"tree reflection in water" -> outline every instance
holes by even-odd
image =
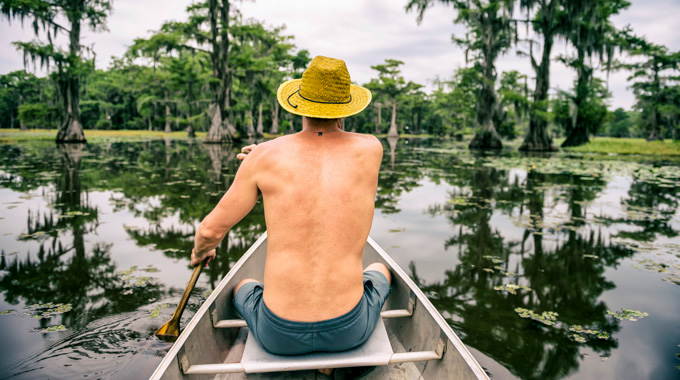
[[[607,316],[607,306],[601,299],[602,293],[616,286],[604,277],[605,269],[632,255],[632,251],[618,244],[607,243],[602,231],[581,232],[578,228],[584,225],[584,203],[594,200],[605,185],[603,181],[584,180],[574,175],[546,175],[530,170],[523,181],[508,178],[508,171],[497,170],[478,162],[468,165],[466,175],[452,171],[437,174],[437,179],[443,179],[453,186],[448,203],[431,205],[427,210],[431,215],[442,214],[448,218],[455,234],[445,242],[445,248],[456,248],[459,263],[453,270],[446,270],[443,281],[426,283],[418,277],[416,264],[410,264],[411,275],[437,308],[467,343],[496,360],[517,376],[524,379],[560,379],[578,369],[582,346],[587,346],[605,358],[618,344],[614,335],[619,329],[619,321]],[[557,184],[563,191],[552,202],[566,202],[570,219],[552,230],[560,239],[544,243],[543,236],[549,229],[544,225],[545,189]],[[522,214],[528,211],[529,222],[520,241],[508,239],[490,223],[494,214]],[[557,312],[560,324],[547,326],[535,320],[519,318],[515,308],[528,309],[540,314],[545,311]],[[608,340],[594,339],[591,335],[584,344],[576,342],[568,328],[574,325],[606,332],[613,338]],[[516,295],[496,289],[504,284],[527,286],[532,290],[518,290]],[[438,165],[437,168],[460,167],[460,165]],[[532,238],[532,244],[527,244],[527,238]]]
[[[29,211],[26,230],[18,239],[27,244],[34,242],[39,247],[35,253],[27,252],[12,259],[3,255],[0,264],[0,290],[8,304],[71,304],[71,310],[39,321],[40,329],[59,323],[70,331],[66,341],[12,366],[19,372],[32,369],[37,361],[43,362],[69,356],[92,361],[104,354],[134,356],[147,339],[155,351],[154,322],[149,319],[148,305],[161,302],[176,302],[183,289],[169,289],[143,272],[148,268],[120,268],[112,258],[112,242],[87,242],[99,234],[101,205],[91,202],[91,192],[110,193],[114,212],[125,211],[148,222],[144,227],[132,226],[125,231],[138,247],[162,251],[170,258],[182,259],[188,267],[195,228],[228,188],[238,166],[233,147],[212,145],[206,150],[197,145],[178,143],[168,140],[160,147],[158,143],[90,145],[41,146],[37,149],[5,147],[1,150],[4,167],[2,186],[24,192],[40,191],[51,206],[45,210]],[[207,272],[210,286],[214,287],[236,261],[265,230],[262,206],[259,201],[254,211],[233,230],[218,249],[218,259],[212,262]],[[203,300],[203,291],[195,292],[189,307],[194,309]],[[21,157],[22,165],[11,164],[16,157]],[[174,217],[179,220],[175,223],[166,223]],[[72,371],[61,375],[72,376]]]
[[[618,285],[604,275],[636,252],[621,240],[650,244],[660,238],[677,238],[678,187],[638,169],[629,176],[631,183],[611,214],[591,206],[607,191],[608,180],[599,175],[570,171],[568,164],[552,170],[532,166],[533,161],[547,158],[474,155],[454,144],[430,139],[387,139],[376,199],[376,210],[403,224],[408,204],[399,203],[428,185],[449,190],[445,198],[427,200],[426,215],[442,219],[443,231],[426,249],[445,248],[447,255],[438,262],[453,269],[420,278],[418,268],[424,270],[419,257],[412,257],[411,275],[466,343],[522,378],[557,379],[578,373],[584,347],[606,358],[619,346],[621,322],[608,316],[603,294]],[[0,288],[6,304],[72,303],[72,311],[39,320],[39,327],[62,323],[69,331],[62,334],[44,334],[45,341],[63,336],[21,368],[43,368],[49,376],[72,377],[78,371],[59,373],[70,356],[115,366],[103,356],[113,353],[130,362],[130,373],[149,373],[167,348],[152,337],[153,330],[163,323],[183,290],[169,280],[142,281],[136,287],[129,276],[157,276],[130,272],[132,264],[119,247],[133,247],[133,253],[146,256],[162,273],[190,273],[189,258],[196,226],[228,189],[240,163],[235,159],[236,147],[169,140],[163,141],[56,146],[52,144],[0,145],[0,187],[22,194],[38,195],[41,201],[32,201],[21,236],[0,237],[23,245],[21,254],[0,257]],[[258,202],[253,211],[230,232],[199,284],[212,288],[265,230],[262,202]],[[519,316],[515,309],[558,312],[558,323],[552,326]],[[610,334],[609,341],[588,334],[584,343],[576,342],[569,327],[576,325]],[[197,290],[192,298],[185,319],[203,301],[206,288]],[[148,309],[169,303],[159,318],[151,320]],[[509,284],[529,287],[512,293],[496,289]],[[510,160],[510,169],[499,164]],[[51,206],[39,208],[43,200]],[[590,165],[579,160],[579,167]]]

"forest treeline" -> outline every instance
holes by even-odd
[[[485,0],[408,0],[405,8],[421,22],[428,9],[437,2],[453,7],[454,22],[467,26],[465,35],[453,35],[453,43],[465,51],[466,65],[455,70],[449,78],[433,78],[428,92],[424,84],[407,81],[402,74],[403,61],[387,59],[372,66],[374,78],[363,84],[373,92],[374,100],[366,111],[345,121],[346,130],[379,134],[426,134],[457,137],[474,132],[470,148],[502,148],[502,139],[524,138],[521,150],[538,151],[554,150],[553,137],[565,136],[563,147],[585,144],[595,134],[619,137],[644,137],[650,140],[680,137],[680,54],[635,35],[631,28],[616,29],[611,19],[631,4],[625,0]],[[114,58],[107,69],[95,68],[95,55],[91,48],[80,44],[80,28],[103,29],[113,2],[105,0],[0,0],[0,13],[10,21],[29,20],[37,35],[46,36],[48,41],[14,42],[27,64],[47,68],[48,77],[38,77],[23,70],[0,75],[0,128],[58,128],[57,141],[85,141],[83,129],[120,129],[207,132],[204,142],[225,142],[257,136],[292,132],[300,129],[300,119],[280,110],[276,97],[277,86],[286,79],[299,78],[312,57],[308,51],[296,46],[283,27],[272,27],[243,16],[229,0],[202,0],[187,7],[185,20],[166,22],[148,38],[135,39],[122,57]],[[606,77],[612,70],[628,70],[630,86],[636,97],[634,111],[608,110]],[[496,65],[500,56],[514,52],[527,58],[534,72],[530,77],[515,71],[497,73]],[[557,60],[574,70],[576,78],[571,89],[555,91],[550,84],[550,66]],[[551,50],[557,41],[567,42],[568,52],[555,57]],[[57,34],[68,36],[68,49],[52,42]],[[57,24],[57,18],[68,20],[68,24]]]

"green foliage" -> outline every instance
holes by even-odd
[[[643,60],[633,63],[620,65],[632,72],[628,79],[633,82],[631,86],[636,97],[635,108],[641,112],[638,126],[643,131],[645,137],[650,140],[657,140],[665,137],[680,138],[680,133],[678,129],[680,121],[680,76],[677,75],[677,71],[680,67],[680,52],[671,53],[665,46],[653,44],[642,38],[636,37],[626,33],[623,37],[627,51],[633,56]]]
[[[83,141],[84,139],[80,122],[79,105],[81,82],[94,68],[94,59],[86,59],[83,54],[83,50],[93,53],[89,48],[80,45],[81,24],[86,22],[93,31],[104,29],[106,18],[111,9],[111,0],[6,0],[0,4],[0,13],[10,21],[17,19],[22,21],[30,18],[35,35],[42,31],[47,37],[48,41],[16,42],[12,43],[24,54],[25,67],[29,62],[51,70],[50,76],[55,85],[64,120],[57,140]],[[65,34],[69,42],[68,49],[62,49],[53,42],[58,33]],[[68,20],[67,27],[62,26],[60,18]]]
[[[26,103],[28,104],[23,104],[18,107],[18,113],[19,119],[26,127],[33,128],[43,128],[51,126],[50,120],[54,120],[56,115],[58,114],[58,109],[51,107],[44,103]]]
[[[503,119],[498,112],[498,101],[495,88],[496,82],[496,74],[495,63],[497,58],[509,49],[516,38],[515,23],[512,18],[514,1],[506,0],[472,1],[444,0],[410,0],[406,7],[407,11],[415,9],[418,13],[418,21],[420,22],[426,9],[436,2],[453,5],[457,12],[457,16],[454,22],[467,27],[467,32],[464,37],[452,37],[453,42],[465,49],[466,55],[466,62],[470,60],[479,71],[483,79],[478,97],[477,118],[480,127],[469,147],[485,149],[503,147],[497,132],[499,121]]]
[[[519,135],[518,127],[523,121],[528,112],[529,104],[528,94],[527,77],[514,70],[509,72],[503,72],[500,79],[499,96],[499,102],[494,119],[498,133],[503,137],[509,139],[514,139]]]
[[[456,71],[451,79],[447,80],[435,79],[436,88],[431,97],[431,111],[426,119],[431,133],[439,135],[452,135],[456,133],[461,133],[464,128],[471,127],[476,127],[477,123],[476,115],[478,98],[481,88],[482,78],[478,70],[474,68],[461,68]]]
[[[609,118],[609,113],[607,108],[606,99],[611,96],[604,85],[604,82],[596,78],[592,80],[591,85],[586,88],[587,91],[584,98],[578,99],[578,96],[572,93],[564,91],[560,92],[558,96],[553,102],[553,112],[556,124],[562,127],[567,136],[580,130],[584,130],[587,134],[595,134],[598,130]],[[581,103],[577,105],[576,101]]]
[[[565,18],[563,22],[563,34],[576,51],[574,56],[562,56],[559,60],[575,69],[577,76],[571,98],[571,110],[572,121],[568,124],[564,119],[564,112],[560,115],[561,119],[560,123],[565,129],[567,137],[562,146],[576,146],[588,143],[589,135],[595,132],[599,126],[592,123],[604,121],[604,115],[593,95],[601,91],[599,82],[593,75],[595,69],[592,65],[596,58],[609,71],[611,67],[616,48],[621,46],[620,33],[613,24],[612,18],[631,4],[626,0],[596,0],[584,2],[569,1],[565,3]]]
[[[23,70],[19,70],[4,75],[0,75],[0,112],[3,116],[0,120],[0,126],[3,128],[15,128],[20,126],[19,108],[24,105],[42,101],[44,97],[43,93],[48,85],[48,81],[44,78],[39,78]]]
[[[608,136],[622,138],[634,136],[634,117],[636,116],[634,112],[627,112],[621,108],[618,108],[611,113],[611,118],[604,131],[601,131],[603,135]]]

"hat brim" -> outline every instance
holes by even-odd
[[[291,113],[297,115],[317,118],[332,119],[348,117],[359,113],[365,109],[371,101],[372,97],[370,90],[357,85],[350,85],[351,102],[343,104],[332,104],[313,102],[302,98],[299,93],[301,79],[295,79],[284,82],[280,85],[277,92],[277,99],[282,108]]]

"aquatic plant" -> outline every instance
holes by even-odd
[[[63,325],[52,325],[54,326],[49,326],[43,329],[37,328],[32,331],[42,333],[47,333],[65,331],[66,329],[67,328]]]
[[[54,315],[62,314],[68,312],[72,310],[72,305],[69,303],[64,304],[62,303],[55,304],[50,302],[43,304],[34,304],[26,307],[25,309],[27,310],[26,314],[31,316],[35,319],[40,319],[49,318]]]
[[[620,310],[622,311],[615,311],[607,310],[607,315],[610,315],[619,320],[624,320],[635,321],[649,315],[648,313],[635,310],[625,309]]]
[[[150,318],[153,319],[159,317],[160,313],[160,310],[169,306],[169,304],[160,304],[150,311]]]
[[[511,294],[515,295],[517,294],[517,290],[522,290],[529,291],[532,289],[527,286],[521,285],[507,284],[503,284],[505,285],[498,286],[494,286],[494,290],[499,291],[504,291]]]
[[[538,314],[534,311],[518,307],[513,310],[521,316],[519,317],[525,318],[529,318],[535,321],[539,322],[548,326],[553,326],[558,322],[557,319],[558,313],[550,311],[546,311],[540,314]]]

